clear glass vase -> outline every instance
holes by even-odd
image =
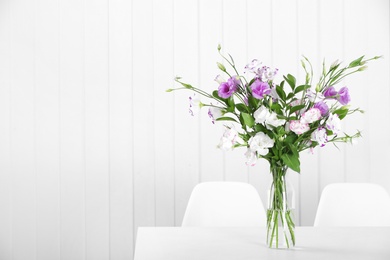
[[[271,166],[272,181],[268,191],[267,221],[267,244],[269,248],[293,248],[295,245],[295,227],[294,220],[295,198],[293,187],[286,179],[287,167],[283,166],[273,167]]]

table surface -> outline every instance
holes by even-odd
[[[336,260],[340,259],[347,260],[390,260],[390,227],[296,227],[296,246],[292,249],[268,249],[265,243],[266,228],[249,228],[245,227],[223,228],[185,227],[140,227],[138,230],[134,260],[155,260],[159,259],[170,260],[189,260],[194,259],[201,260],[260,259],[272,260],[276,259],[323,260]]]

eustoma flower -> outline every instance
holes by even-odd
[[[289,126],[290,130],[297,134],[298,135],[300,135],[310,130],[308,123],[302,122],[298,120],[294,120],[290,122]]]
[[[324,146],[327,141],[328,141],[327,136],[326,129],[324,128],[317,128],[311,135],[311,140],[317,142],[321,147]]]
[[[318,108],[314,108],[314,107],[303,113],[301,120],[302,123],[309,123],[309,124],[314,122],[320,119],[321,117],[321,112]]]
[[[273,127],[277,127],[283,125],[286,121],[283,119],[281,119],[277,118],[277,114],[274,112],[272,112],[266,120],[265,123],[267,128],[271,130],[272,128]],[[270,127],[271,125],[272,127]]]
[[[254,73],[259,80],[263,82],[272,81],[277,73],[278,71],[278,69],[273,69],[267,66],[262,66],[262,63],[260,62],[256,59],[255,59],[250,63],[245,66],[245,72],[249,72]]]
[[[268,129],[272,129],[272,127],[277,127],[283,125],[285,122],[285,120],[277,118],[277,114],[274,112],[270,112],[265,106],[261,106],[254,112],[254,116],[255,122],[261,124],[265,124],[265,125]]]
[[[249,148],[248,148],[245,154],[246,160],[246,165],[250,166],[254,166],[256,163],[258,158],[257,157],[256,152],[253,151]]]
[[[307,90],[306,95],[311,102],[318,102],[324,99],[325,98],[324,94],[320,93],[322,92],[318,92],[314,89],[311,89],[311,88]]]
[[[250,150],[253,152],[258,152],[256,153],[260,155],[264,155],[268,154],[269,150],[268,148],[272,148],[274,144],[274,140],[272,139],[266,134],[262,132],[258,132],[256,135],[250,138],[248,143],[249,145]]]
[[[194,95],[189,97],[189,112],[191,116],[195,116],[199,110],[203,105],[200,101],[200,100],[199,96],[194,94]]]
[[[254,116],[255,122],[261,124],[265,123],[265,122],[270,115],[269,109],[264,106],[261,106],[254,112]]]
[[[344,87],[340,89],[338,93],[338,98],[337,98],[339,102],[343,105],[347,105],[350,101],[350,97],[349,92],[347,87]]]
[[[238,81],[237,77],[234,76],[230,78],[229,78],[227,82],[222,82],[219,87],[218,90],[218,95],[222,98],[228,98],[234,93],[237,91],[239,84],[239,79]]]
[[[229,128],[227,127],[222,137],[221,138],[220,142],[217,147],[225,151],[233,149],[235,143],[238,136],[238,134],[236,130],[232,127],[233,128]]]
[[[260,80],[264,82],[268,81],[272,81],[277,73],[278,71],[278,69],[271,69],[270,67],[264,66],[259,69],[257,74]]]
[[[321,114],[321,116],[325,116],[328,113],[329,109],[328,105],[324,102],[322,101],[318,101],[320,102],[315,103],[313,107],[319,109],[319,110]]]
[[[326,122],[326,127],[327,129],[332,131],[335,135],[339,134],[341,131],[341,120],[339,118],[337,114],[330,114]]]
[[[221,109],[217,107],[211,106],[209,109],[208,114],[211,119],[213,124],[215,123],[216,119],[220,118],[222,115],[222,111]]]
[[[261,80],[257,79],[251,84],[252,94],[254,98],[261,99],[265,97],[263,96],[270,94],[271,90],[269,84],[266,82],[262,82]]]
[[[331,87],[327,87],[323,94],[324,94],[325,97],[328,98],[336,97],[337,93],[337,92],[333,86],[329,86]]]

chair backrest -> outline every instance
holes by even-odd
[[[191,194],[183,220],[182,226],[221,227],[248,226],[266,226],[266,217],[264,207],[259,195],[254,187],[248,183],[232,182],[205,182],[196,185]]]
[[[368,183],[338,183],[334,184],[331,184],[325,187],[322,193],[318,207],[316,216],[314,226],[390,226],[390,197],[384,188],[376,184]]]

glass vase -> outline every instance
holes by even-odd
[[[295,200],[294,191],[292,185],[286,180],[287,166],[271,167],[272,181],[268,191],[267,221],[267,244],[269,248],[284,248],[286,249],[295,247],[295,229],[294,218]]]

